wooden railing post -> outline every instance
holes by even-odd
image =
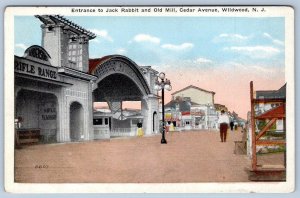
[[[251,81],[250,84],[250,93],[251,109],[251,125],[252,145],[252,170],[256,170],[257,168],[257,164],[256,147],[256,142],[255,125],[255,111],[254,106],[253,85],[253,81]]]

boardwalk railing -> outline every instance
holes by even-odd
[[[128,136],[136,136],[137,134],[137,127],[133,127],[129,128],[116,128],[112,129],[110,133],[110,137],[118,137],[123,136],[121,137]]]
[[[94,126],[94,139],[108,139],[110,138],[110,134],[109,127]]]

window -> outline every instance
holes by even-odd
[[[102,118],[97,118],[99,119],[93,119],[93,125],[102,125],[103,123]]]
[[[108,125],[108,118],[105,118],[105,125]]]
[[[70,63],[69,67],[76,69],[82,70],[82,55],[83,51],[82,49],[82,45],[76,41],[71,40],[69,41],[68,54],[68,59]]]
[[[138,120],[133,120],[131,121],[132,125],[132,126],[136,126],[138,122]]]

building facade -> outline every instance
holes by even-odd
[[[286,97],[286,84],[277,90],[262,90],[256,91],[256,98],[259,99],[285,99]],[[256,115],[260,115],[272,110],[273,109],[277,107],[279,107],[280,103],[278,102],[271,102],[263,103],[263,102],[256,105],[255,109],[255,113]],[[284,126],[283,125],[283,119],[278,119],[273,127],[273,130],[278,131],[278,132],[283,131]],[[262,127],[264,124],[265,123],[261,123]],[[260,125],[261,124],[256,125],[259,127]]]
[[[215,92],[205,90],[195,86],[191,85],[176,92],[172,93],[172,99],[169,103],[165,105],[166,112],[173,115],[176,115],[177,119],[176,128],[179,130],[203,129],[207,129],[218,130],[218,125],[217,123],[218,117],[214,103],[214,98]]]
[[[158,111],[158,97],[153,88],[154,78],[158,73],[150,67],[141,67],[125,56],[115,55],[108,56],[94,60],[89,58],[89,40],[96,38],[95,34],[83,28],[63,17],[58,15],[38,15],[36,16],[42,23],[42,46],[35,45],[31,46],[27,49],[22,57],[14,56],[15,84],[14,90],[15,94],[15,117],[17,134],[24,133],[38,132],[40,142],[59,142],[82,141],[95,139],[94,126],[93,120],[94,116],[93,107],[93,102],[102,101],[108,102],[111,110],[111,116],[104,117],[104,123],[110,124],[105,118],[113,117],[118,111],[121,101],[133,101],[140,100],[142,103],[142,111],[143,125],[145,133],[149,135],[158,130],[158,118],[154,116]],[[96,140],[102,135],[97,135]]]
[[[207,104],[213,105],[214,103],[214,98],[215,92],[209,91],[206,90],[192,85],[186,87],[171,94],[173,100],[177,98],[175,97],[182,97],[180,98],[189,97],[194,103],[206,105]]]

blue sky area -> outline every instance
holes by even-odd
[[[275,90],[280,88],[285,82],[285,19],[281,17],[175,17],[143,17],[125,16],[119,17],[64,16],[77,24],[95,33],[97,37],[91,41],[89,46],[90,58],[97,58],[113,54],[120,54],[128,57],[139,65],[150,65],[159,72],[164,71],[172,83],[173,91],[166,93],[166,101],[171,99],[171,93],[187,86],[192,85],[208,90],[216,92],[215,102],[226,105],[231,111],[233,110],[245,118],[249,109],[249,82],[253,80],[257,89],[268,89]],[[33,16],[17,16],[15,20],[15,55],[22,56],[26,48],[32,45],[41,45],[41,22]]]
[[[90,57],[94,58],[104,56],[110,54],[122,54],[127,56],[139,64],[145,65],[162,66],[184,61],[188,61],[205,66],[207,64],[217,66],[225,62],[242,62],[246,64],[251,64],[258,61],[267,66],[273,66],[275,61],[277,66],[283,66],[284,60],[284,18],[253,18],[221,17],[111,17],[73,17],[65,16],[69,19],[87,29],[92,31],[97,34],[97,38],[90,42]],[[15,17],[15,54],[22,56],[24,49],[34,44],[41,45],[41,32],[40,27],[41,23],[36,17],[27,16],[25,17]]]

